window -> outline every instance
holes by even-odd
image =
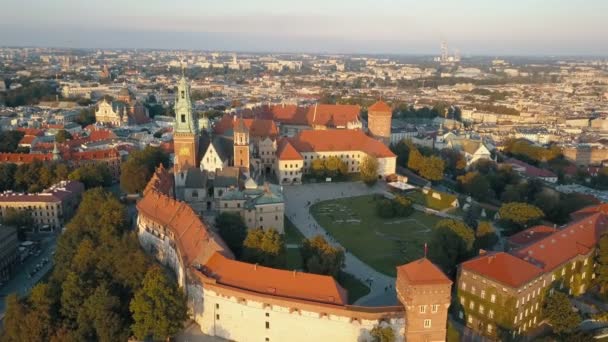
[[[491,319],[495,318],[494,317],[494,312],[491,308],[488,313],[488,317]]]
[[[431,328],[431,320],[429,319],[425,319],[424,322],[424,328]]]
[[[181,122],[184,123],[186,122],[186,115],[182,114],[181,117]]]
[[[494,294],[492,294],[490,300],[492,303],[495,303],[496,299],[496,295]]]
[[[216,309],[219,309],[219,305],[220,304],[216,303]]]
[[[480,295],[482,299],[485,299],[485,290],[481,290],[481,291]]]
[[[574,270],[576,266],[576,262],[573,262],[571,269]]]
[[[460,299],[461,304],[464,306],[465,302],[465,298],[461,296]]]
[[[419,308],[419,312],[422,313],[426,313],[426,305],[420,305]]]
[[[270,327],[270,324],[267,320],[265,323],[266,330],[267,329],[271,328]]]
[[[216,314],[216,320],[220,320],[220,315],[218,314]]]
[[[437,304],[433,304],[432,307],[432,312],[434,313],[438,312],[439,305]]]
[[[240,208],[241,206],[241,204],[239,203],[237,203],[237,208]]]
[[[478,309],[480,314],[484,314],[485,309],[483,305],[480,304]]]
[[[264,315],[267,317],[269,317],[269,313],[268,312]]]
[[[492,325],[488,324],[487,328],[487,332],[490,333],[492,333],[492,328],[493,330]]]
[[[476,294],[476,290],[475,286],[472,286],[471,288],[471,292],[472,294]]]
[[[469,315],[467,320],[469,324],[470,323],[471,324],[473,320],[472,321],[472,316]]]
[[[474,303],[472,300],[469,305],[470,310],[471,309],[474,309]]]
[[[462,282],[461,287],[463,290],[466,290],[466,283],[464,282]]]

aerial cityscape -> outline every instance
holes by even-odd
[[[357,0],[290,4],[274,0],[205,4],[190,0],[87,4],[62,0],[40,4],[8,0],[0,21],[0,341],[261,341],[453,342],[458,341],[608,341],[608,42],[603,25],[608,3],[592,0],[585,6],[548,0],[491,5],[475,0],[456,5],[449,1],[433,0],[424,3]],[[470,22],[455,22],[456,13],[468,13]]]

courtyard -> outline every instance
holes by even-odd
[[[381,273],[394,277],[396,273],[396,266],[418,259],[424,255],[424,243],[429,241],[432,230],[441,218],[436,216],[417,211],[407,217],[387,219],[379,218],[376,213],[375,194],[353,197],[336,199],[317,202],[311,206],[310,212],[318,223],[349,252]]]

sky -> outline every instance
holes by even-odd
[[[463,56],[472,55],[500,56],[507,55],[608,55],[608,0],[299,0],[74,0],[0,0],[0,46],[37,46],[91,48],[148,48],[267,52],[411,54],[438,54],[441,40],[445,40],[451,50],[458,49]]]

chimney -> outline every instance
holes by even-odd
[[[258,264],[256,264],[258,263],[254,264],[254,270],[258,270],[257,269]]]
[[[480,256],[488,254],[486,253],[488,252],[484,249],[479,249],[479,254]]]
[[[233,122],[236,122],[236,114],[233,114]]]
[[[296,277],[297,274],[297,270],[294,269],[293,272],[293,277]]]

